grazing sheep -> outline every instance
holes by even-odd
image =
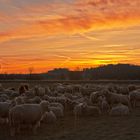
[[[65,89],[65,91],[69,93],[73,93],[73,86],[71,85],[67,85]]]
[[[12,91],[10,95],[10,98],[14,99],[16,97],[20,96],[20,93],[16,91]]]
[[[35,96],[43,97],[44,96],[46,91],[44,90],[46,89],[40,86],[35,86],[34,90],[35,92]]]
[[[51,106],[56,107],[60,107],[64,112],[64,106],[60,103],[56,102],[52,102],[51,104],[50,102],[50,108]]]
[[[90,106],[85,103],[81,103],[77,105],[76,105],[74,109],[74,114],[76,119],[79,115],[79,117],[84,116],[99,116],[101,113],[100,109],[96,106]]]
[[[0,91],[1,93],[4,89],[1,83],[0,84]]]
[[[63,85],[60,85],[56,86],[56,91],[60,93],[64,93],[65,91],[65,87]]]
[[[90,100],[91,104],[94,104],[98,102],[98,97],[102,96],[102,93],[99,91],[91,93],[90,98]]]
[[[16,106],[17,105],[24,104],[25,103],[23,97],[19,96],[14,99],[15,101]]]
[[[0,97],[0,102],[4,102],[10,99],[9,98],[6,94],[1,94]]]
[[[105,96],[107,100],[107,102],[111,105],[109,106],[113,106],[115,104],[121,103],[128,106],[130,108],[131,108],[130,99],[129,101],[129,96],[127,95],[125,95],[114,93],[108,91],[104,91],[104,93],[103,93]]]
[[[135,90],[136,90],[136,86],[134,85],[130,85],[128,86],[129,92],[131,92]]]
[[[0,102],[0,118],[2,118],[6,120],[8,120],[9,112],[11,105],[11,103],[7,102]]]
[[[65,97],[72,100],[73,98],[72,94],[71,94],[67,92],[64,94]]]
[[[49,107],[48,109],[49,103],[47,101],[43,101],[39,104],[29,104],[17,105],[11,109],[10,109],[9,113],[9,117],[11,130],[10,133],[11,131],[11,136],[14,136],[19,130],[19,133],[23,125],[32,126],[31,129],[32,127],[33,132],[36,132],[36,130],[40,125],[40,121],[45,112],[49,111]]]
[[[140,102],[140,90],[135,90],[131,92],[130,91],[129,96],[132,107],[134,107],[135,109],[136,105],[136,104],[139,100]]]
[[[72,111],[73,110],[75,106],[79,104],[79,102],[71,100],[72,99],[67,99],[66,102],[65,110],[68,111]]]
[[[51,91],[49,87],[47,85],[45,88],[45,95],[51,96]]]
[[[33,89],[29,89],[28,91],[25,91],[24,95],[28,98],[34,98],[35,96],[35,91],[34,93]]]
[[[102,113],[108,113],[110,109],[110,107],[105,97],[104,96],[100,96],[100,98],[98,98],[99,104],[100,110],[101,108]]]
[[[55,114],[56,118],[60,118],[64,116],[64,113],[61,107],[57,106],[58,107],[52,106],[49,107],[50,111],[51,111]]]
[[[67,98],[62,96],[60,97],[54,97],[46,95],[44,95],[43,99],[49,101],[51,103],[52,102],[56,102],[60,103],[65,107],[66,106],[66,102]]]
[[[75,106],[73,112],[76,120],[79,116],[80,118],[83,114],[83,103],[80,103]]]
[[[51,112],[46,112],[42,117],[41,121],[44,123],[45,123],[49,124],[50,122],[50,124],[55,123],[57,119],[55,113],[54,115],[53,111],[49,111]]]
[[[25,93],[26,91],[26,89],[24,85],[21,85],[19,88],[19,94],[21,95]]]
[[[99,116],[101,113],[100,109],[98,108],[100,107],[94,106],[90,106],[85,103],[84,103],[82,108],[85,115],[86,116]]]
[[[128,95],[129,94],[129,90],[128,87],[118,87],[117,92],[117,93],[125,95]]]
[[[112,116],[124,116],[129,115],[130,111],[129,113],[129,108],[127,106],[120,103],[119,104],[111,109],[110,114]]]
[[[28,102],[32,104],[39,104],[41,102],[41,98],[37,96],[33,97],[35,98],[28,99]]]

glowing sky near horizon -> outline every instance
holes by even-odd
[[[127,63],[140,65],[140,0],[70,0],[0,0],[0,72],[5,73],[26,73],[30,67],[34,67],[34,72],[43,72],[58,67],[74,69],[76,68],[93,67],[106,64]]]

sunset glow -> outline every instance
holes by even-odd
[[[36,73],[47,71],[54,68],[67,68],[72,69],[88,67],[94,67],[106,64],[127,63],[140,65],[140,7],[139,9],[140,0],[70,0],[0,0],[0,73],[27,73],[29,68],[33,67]]]

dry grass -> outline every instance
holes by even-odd
[[[9,126],[7,125],[0,125],[0,140],[140,140],[140,108],[136,108],[138,109],[133,110],[130,116],[124,117],[119,117],[101,116],[97,118],[92,117],[84,118],[79,119],[75,124],[74,118],[72,114],[66,114],[65,118],[64,118],[60,120],[55,124],[51,125],[46,125],[42,124],[40,129],[39,127],[38,132],[35,136],[27,130],[24,134],[18,135],[15,137],[10,137],[9,132]],[[15,83],[13,84],[8,83],[3,85],[5,86],[3,87],[16,87],[16,88],[20,85]]]
[[[38,131],[38,134],[34,135],[30,133],[27,131],[23,134],[22,135],[18,135],[15,137],[10,137],[9,134],[9,130],[8,126],[1,126],[0,131],[0,140],[95,140],[139,140],[140,138],[140,108],[136,108],[130,116],[124,117],[119,117],[101,116],[97,118],[92,117],[79,119],[75,124],[74,120],[74,116],[70,115],[67,114],[65,118],[53,125],[46,125],[42,124],[40,129],[39,127]]]

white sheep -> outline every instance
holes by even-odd
[[[19,96],[14,99],[16,105],[24,104],[25,102],[24,103],[24,98],[21,96]]]
[[[51,106],[56,107],[60,107],[64,112],[64,106],[60,103],[56,102],[52,102],[51,104],[50,102],[50,108]]]
[[[11,103],[7,102],[0,102],[0,118],[2,118],[8,121],[9,110],[11,106]]]
[[[46,112],[42,117],[41,121],[44,123],[48,123],[46,124],[50,123],[51,124],[56,122],[57,120],[56,115],[52,112],[54,111],[49,111],[51,112]]]
[[[4,101],[8,100],[9,99],[8,94],[7,96],[4,92],[3,94],[0,94],[0,99]]]
[[[36,96],[30,99],[28,99],[28,103],[35,104],[39,104],[41,102],[41,98],[38,96]]]
[[[131,108],[130,99],[129,101],[129,96],[127,95],[125,95],[114,93],[108,91],[104,91],[104,93],[103,93],[105,96],[107,100],[107,102],[111,105],[109,106],[113,106],[115,104],[121,103],[128,106],[130,108]]]
[[[50,111],[52,111],[58,119],[59,118],[60,118],[64,116],[64,113],[62,108],[58,106],[57,107],[55,106],[49,106]]]
[[[91,104],[94,104],[98,102],[98,97],[102,96],[102,93],[99,91],[95,91],[97,92],[92,92],[90,95],[90,100]]]
[[[82,106],[83,108],[83,103],[78,103],[80,104],[77,104],[74,108],[73,112],[75,117],[75,121],[79,116],[80,118],[83,114],[83,110]]]
[[[4,90],[4,89],[1,83],[0,84],[0,92]]]
[[[40,86],[35,86],[34,91],[36,96],[44,97],[42,96],[44,96],[46,91],[44,90],[46,89]]]
[[[54,97],[46,95],[45,96],[44,94],[43,99],[49,101],[50,103],[53,102],[58,102],[61,103],[65,108],[66,104],[67,98],[63,96],[59,97]]]
[[[101,113],[100,109],[98,109],[100,108],[96,106],[92,106],[85,104],[87,103],[84,103],[82,108],[83,108],[84,115],[87,116],[99,116]]]
[[[72,100],[68,98],[67,97],[65,109],[66,111],[70,111],[74,110],[74,107],[80,103],[74,100]]]
[[[140,102],[140,90],[135,90],[131,92],[130,91],[129,96],[131,104],[135,109],[136,105],[136,104],[139,100]]]
[[[100,109],[96,106],[90,106],[86,104],[88,103],[81,103],[77,105],[76,105],[74,109],[75,120],[77,117],[86,116],[99,116],[101,113]]]
[[[100,110],[101,108],[102,113],[108,113],[110,109],[110,107],[105,97],[104,96],[100,96],[100,98],[98,98],[99,104]]]
[[[130,112],[128,106],[124,105],[120,103],[119,104],[111,109],[110,114],[112,116],[125,116],[130,114]]]
[[[11,136],[14,136],[18,130],[19,131],[20,131],[23,125],[23,124],[29,126],[33,126],[31,127],[34,133],[35,131],[36,133],[36,129],[40,126],[40,121],[42,117],[46,111],[49,111],[49,107],[48,109],[49,103],[47,101],[43,101],[39,104],[29,104],[17,105],[11,109],[10,108],[9,114],[9,118],[11,130],[10,133],[11,131]]]

